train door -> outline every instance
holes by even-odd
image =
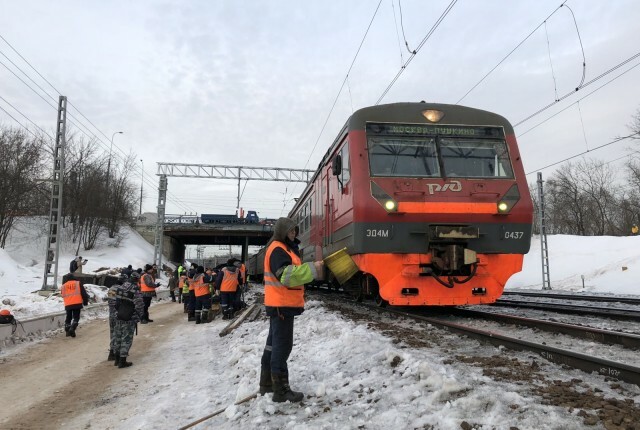
[[[331,175],[330,174],[330,169],[325,168],[323,172],[322,185],[323,219],[323,247],[325,248],[332,243],[332,226],[333,212],[331,194],[329,191]]]

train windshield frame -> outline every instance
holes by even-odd
[[[369,157],[369,169],[372,177],[402,177],[425,178],[444,177],[494,179],[514,179],[514,173],[502,127],[468,126],[439,126],[419,124],[415,125],[401,124],[367,123],[367,146]]]

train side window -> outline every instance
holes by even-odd
[[[349,164],[350,160],[349,153],[349,149],[347,144],[345,144],[341,151],[342,164],[341,181],[344,186],[349,182],[350,178],[350,166]]]

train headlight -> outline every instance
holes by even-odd
[[[497,203],[497,210],[498,214],[508,214],[515,205],[519,200],[520,196],[518,188],[515,183],[502,197]]]
[[[397,210],[397,204],[394,200],[390,199],[386,201],[385,200],[384,207],[386,211],[387,209],[387,212],[396,212]]]
[[[422,112],[422,115],[429,121],[433,123],[437,123],[438,122],[444,117],[444,113],[443,111],[430,109],[431,110],[426,110]]]
[[[370,181],[371,193],[372,195],[385,210],[389,213],[398,213],[398,202],[385,191],[377,184],[373,181]]]

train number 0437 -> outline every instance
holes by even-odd
[[[520,239],[523,237],[524,233],[525,232],[519,231],[516,231],[512,232],[505,232],[504,234],[504,238],[507,239]]]
[[[389,236],[389,230],[375,229],[367,229],[366,232],[366,237],[375,237],[388,238]]]

